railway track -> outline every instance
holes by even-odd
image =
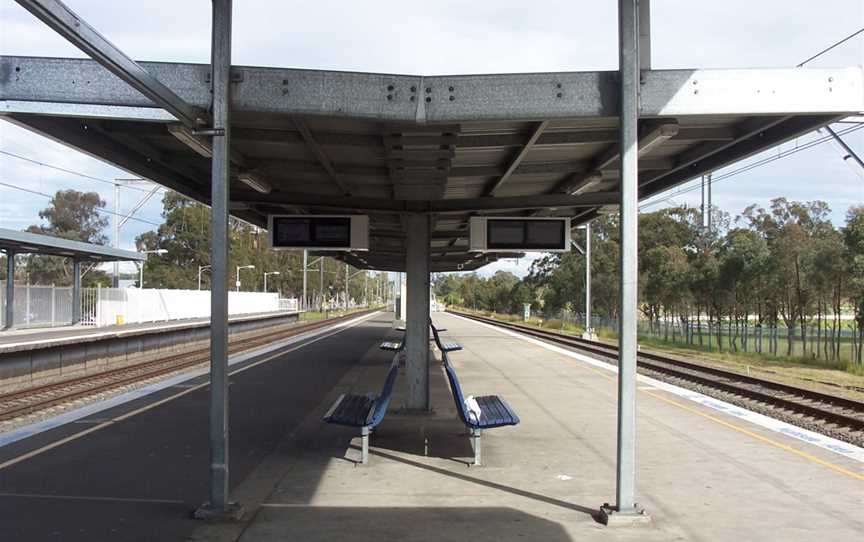
[[[641,352],[637,356],[637,371],[643,374],[734,403],[738,405],[860,446],[864,444],[864,402],[741,374],[731,371],[653,353]],[[501,327],[585,352],[611,364],[617,364],[618,350],[616,346],[550,331],[455,311],[448,311],[463,317]]]
[[[209,362],[209,346],[204,348],[124,367],[0,395],[0,421],[6,421],[127,386],[157,378]],[[293,326],[231,341],[229,345],[229,354],[247,351],[262,345],[287,338],[347,319],[356,317],[371,311],[363,311],[335,318]]]

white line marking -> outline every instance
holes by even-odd
[[[853,445],[743,408],[694,391],[688,390],[642,375],[636,375],[639,381],[710,408],[749,422],[767,429],[816,446],[853,460],[864,463],[864,448]],[[448,313],[450,315],[474,324],[485,326],[500,333],[508,335],[591,365],[615,373],[619,372],[617,366],[611,365],[561,347],[555,346],[532,337],[483,322]]]
[[[116,502],[148,503],[159,504],[184,504],[183,500],[158,499],[136,498],[115,497],[93,496],[77,496],[63,495],[41,494],[9,493],[0,493],[0,498],[6,497],[23,498],[48,499],[67,500],[99,501]]]
[[[75,421],[90,417],[95,414],[171,387],[209,373],[209,366],[180,374],[165,380],[115,396],[107,400],[91,404],[59,415],[51,418],[21,427],[0,436],[0,448],[29,437]],[[309,331],[259,349],[229,357],[229,366],[278,350],[295,343],[335,330],[341,331],[345,327],[350,326],[377,315],[380,311],[343,322]],[[173,399],[207,385],[210,381],[189,387],[168,399]],[[331,335],[326,335],[305,343],[296,348],[283,352],[278,352],[277,357],[318,341]],[[231,372],[232,375],[243,370],[256,366],[264,361],[269,361],[272,356],[244,368]],[[93,430],[125,418],[125,415],[91,428]],[[6,465],[0,463],[0,470]]]

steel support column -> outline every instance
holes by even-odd
[[[616,504],[612,506],[605,504],[601,509],[602,518],[606,524],[629,523],[649,518],[635,503],[635,442],[636,350],[637,346],[636,323],[638,277],[637,258],[638,230],[638,133],[640,66],[639,43],[639,0],[619,0],[619,71],[620,75],[619,140],[621,172],[620,191],[620,263],[621,267],[619,349]]]
[[[81,271],[81,261],[77,259],[73,259],[73,270],[72,277],[73,281],[72,298],[72,318],[71,322],[73,325],[78,324],[81,320],[81,280],[82,276]]]
[[[5,306],[5,318],[4,329],[11,329],[14,324],[14,282],[15,260],[16,253],[11,250],[6,250],[7,264]]]
[[[212,0],[212,93],[213,133],[211,177],[211,282],[210,397],[209,429],[210,437],[210,500],[196,511],[196,517],[203,519],[219,519],[238,518],[242,513],[241,506],[229,501],[229,447],[228,338],[228,200],[230,165],[230,87],[232,0]]]
[[[429,366],[430,270],[429,257],[430,235],[430,220],[427,215],[416,213],[407,216],[407,249],[406,262],[407,288],[406,327],[405,338],[406,342],[408,391],[405,408],[411,411],[430,411],[429,390]]]

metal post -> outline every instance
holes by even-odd
[[[210,500],[196,511],[196,517],[204,519],[215,518],[240,518],[242,507],[229,501],[229,471],[228,368],[227,364],[228,326],[228,195],[230,168],[230,87],[232,0],[212,0],[212,94],[213,132],[211,178],[211,265],[210,402],[209,429],[210,447]]]
[[[56,289],[54,284],[52,282],[51,289],[51,306],[50,304],[51,323],[52,327],[55,323],[56,315]]]
[[[139,289],[143,289],[144,288],[143,281],[143,276],[144,266],[146,262],[146,259],[145,261],[141,261],[139,264]],[[200,285],[199,288],[200,290]]]
[[[585,294],[585,330],[582,338],[589,340],[596,340],[597,337],[591,324],[591,311],[592,307],[591,302],[591,226],[589,221],[585,227],[586,235],[585,250],[586,268],[585,283],[586,287]]]
[[[349,296],[349,267],[346,261],[345,266],[345,309],[348,310]]]
[[[29,326],[30,322],[31,308],[31,293],[29,279],[29,271],[25,286],[25,325]]]
[[[429,288],[430,284],[429,267],[430,226],[428,215],[413,213],[408,216],[406,268],[407,276],[407,303],[405,319],[406,323],[405,342],[406,340],[408,393],[406,399],[406,409],[412,411],[430,411],[429,392],[429,325],[430,311]]]
[[[73,276],[72,305],[72,319],[71,323],[74,325],[79,323],[81,319],[81,262],[76,259],[73,262]]]
[[[303,298],[301,310],[306,310],[308,302],[307,291],[307,278],[308,256],[308,252],[305,248],[303,251],[303,263],[302,286],[302,290]]]
[[[119,214],[119,184],[115,183],[114,186],[114,214],[112,218],[113,222],[113,242],[114,248],[120,249],[120,241],[119,237],[120,233]],[[112,284],[114,288],[119,288],[119,261],[115,261],[113,264],[113,275]]]
[[[848,154],[844,157],[844,161],[850,157],[854,159],[863,170],[864,168],[864,162],[845,142],[830,126],[826,125],[825,128],[832,137],[843,149]]]
[[[648,518],[635,502],[635,425],[637,322],[636,318],[638,277],[637,258],[638,234],[638,127],[640,71],[638,8],[638,0],[619,0],[619,57],[620,91],[619,111],[620,185],[620,215],[621,255],[619,351],[616,503],[613,507],[606,503],[600,510],[604,523],[627,523]]]
[[[5,306],[5,318],[4,329],[11,329],[14,324],[14,283],[15,261],[16,252],[9,250],[6,251],[7,261],[6,287]]]
[[[319,261],[320,265],[319,270],[319,312],[323,312],[324,300],[323,294],[324,282],[324,258],[322,257]]]

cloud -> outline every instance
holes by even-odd
[[[455,0],[422,3],[391,0],[373,2],[250,0],[235,3],[233,58],[236,64],[422,74],[435,74],[617,69],[616,2],[543,0],[532,3],[510,0],[464,2]],[[652,5],[652,61],[655,68],[792,66],[855,30],[864,16],[864,5],[858,0],[832,0],[831,5],[804,0],[697,2],[689,0],[656,0]],[[77,0],[71,4],[75,11],[134,59],[205,63],[209,61],[210,10],[207,2],[155,0],[145,3]],[[716,184],[713,201],[734,215],[751,201],[765,205],[772,197],[829,201],[834,222],[841,223],[847,206],[864,200],[864,186],[830,145],[822,145]],[[0,0],[0,55],[85,56],[11,0]],[[129,176],[126,172],[0,121],[0,149],[105,179]],[[111,206],[113,190],[111,186],[0,156],[0,180],[50,194],[63,187],[97,191]],[[0,186],[0,226],[19,228],[38,221],[38,211],[45,206],[46,199]],[[861,65],[864,61],[864,39],[859,37],[821,57],[812,66]],[[516,265],[510,259],[487,266],[484,274],[503,269],[525,274],[529,258]],[[151,226],[132,222],[123,230],[122,247],[131,248],[134,237]],[[159,197],[140,211],[144,219],[160,222]],[[864,152],[864,130],[847,140],[858,152]],[[698,192],[675,198],[676,202],[698,203]],[[132,204],[138,192],[125,190],[121,201]]]

